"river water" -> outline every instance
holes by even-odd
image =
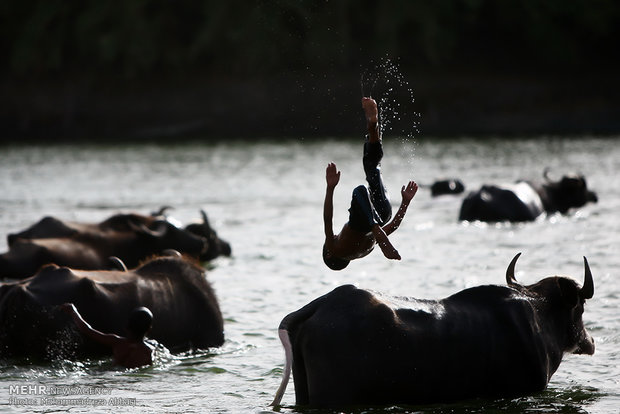
[[[232,243],[233,257],[216,259],[207,273],[216,290],[225,319],[226,344],[218,350],[174,355],[159,348],[154,366],[135,370],[117,369],[107,360],[59,361],[44,365],[30,365],[0,360],[0,412],[266,412],[280,381],[284,358],[276,328],[284,316],[345,282],[391,294],[437,299],[471,286],[504,283],[505,268],[515,253],[524,252],[517,266],[517,279],[528,284],[550,275],[570,275],[583,282],[583,256],[587,256],[594,276],[595,296],[585,304],[584,322],[597,343],[594,356],[566,355],[545,392],[513,400],[474,400],[456,404],[415,407],[360,407],[354,412],[391,413],[515,412],[617,413],[620,406],[620,254],[620,139],[587,137],[576,138],[544,137],[521,139],[393,139],[386,135],[383,174],[396,209],[400,200],[399,187],[411,178],[423,184],[444,177],[459,177],[471,190],[486,182],[510,182],[520,178],[539,179],[547,166],[554,177],[573,170],[583,173],[599,196],[599,203],[585,206],[567,216],[553,215],[528,224],[470,224],[457,222],[461,196],[431,197],[428,189],[419,189],[399,230],[391,237],[403,261],[387,261],[378,250],[340,272],[329,271],[321,262],[323,197],[325,166],[332,160],[343,173],[335,194],[334,228],[339,229],[346,219],[351,190],[364,181],[361,163],[362,139],[339,139],[167,144],[7,146],[0,148],[0,251],[6,250],[5,234],[26,227],[46,215],[81,221],[99,221],[119,211],[147,213],[163,205],[173,205],[172,215],[183,223],[199,218],[199,209],[204,208],[221,237]],[[294,383],[290,382],[280,412],[295,412]],[[47,394],[17,394],[15,386],[43,386]],[[61,395],[49,395],[56,390],[73,390],[72,401]]]

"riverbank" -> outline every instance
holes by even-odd
[[[137,141],[186,137],[230,138],[343,136],[359,134],[361,122],[358,102],[361,93],[359,75],[343,76],[305,73],[267,78],[242,79],[224,78],[209,78],[194,74],[183,77],[146,78],[130,80],[113,78],[89,78],[77,75],[69,78],[34,82],[22,81],[5,81],[1,88],[3,97],[0,114],[1,142],[32,141],[133,140]],[[458,135],[614,134],[620,132],[620,79],[612,74],[556,75],[441,74],[407,75],[408,88],[413,91],[414,103],[406,87],[395,88],[402,94],[396,98],[401,104],[401,120],[392,126],[396,132],[405,134],[414,130],[413,123],[419,122],[419,134],[431,136]]]

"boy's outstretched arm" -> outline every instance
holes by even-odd
[[[91,339],[104,345],[112,347],[116,345],[122,338],[113,334],[106,334],[92,328],[81,316],[73,304],[66,303],[60,306],[60,309],[71,316],[78,330],[83,334]]]
[[[401,256],[391,243],[383,229],[377,224],[375,224],[372,229],[373,236],[375,237],[376,242],[379,246],[383,253],[386,258],[396,260],[401,260]]]
[[[412,199],[415,195],[418,189],[418,185],[414,181],[410,181],[407,185],[402,187],[401,192],[402,197],[402,201],[398,211],[392,220],[388,224],[383,227],[384,232],[389,235],[395,231],[400,225],[406,213],[408,207]]]
[[[326,193],[324,204],[324,225],[325,235],[327,240],[332,240],[334,235],[333,232],[333,198],[334,190],[338,183],[340,178],[340,171],[338,171],[334,163],[329,163],[326,169],[326,180],[327,184]]]

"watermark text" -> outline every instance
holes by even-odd
[[[8,405],[15,406],[94,406],[135,406],[137,402],[136,398],[128,398],[116,396],[112,396],[112,389],[106,387],[88,386],[66,386],[35,384],[15,384],[8,387],[9,394]]]

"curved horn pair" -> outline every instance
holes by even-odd
[[[594,287],[592,274],[586,257],[584,255],[584,265],[585,271],[584,282],[582,287],[580,291],[580,295],[582,299],[589,299],[593,297],[594,291]],[[516,287],[521,286],[517,281],[514,274],[515,270],[516,263],[521,254],[521,251],[513,258],[508,267],[506,273],[506,281],[509,286],[514,286]]]

